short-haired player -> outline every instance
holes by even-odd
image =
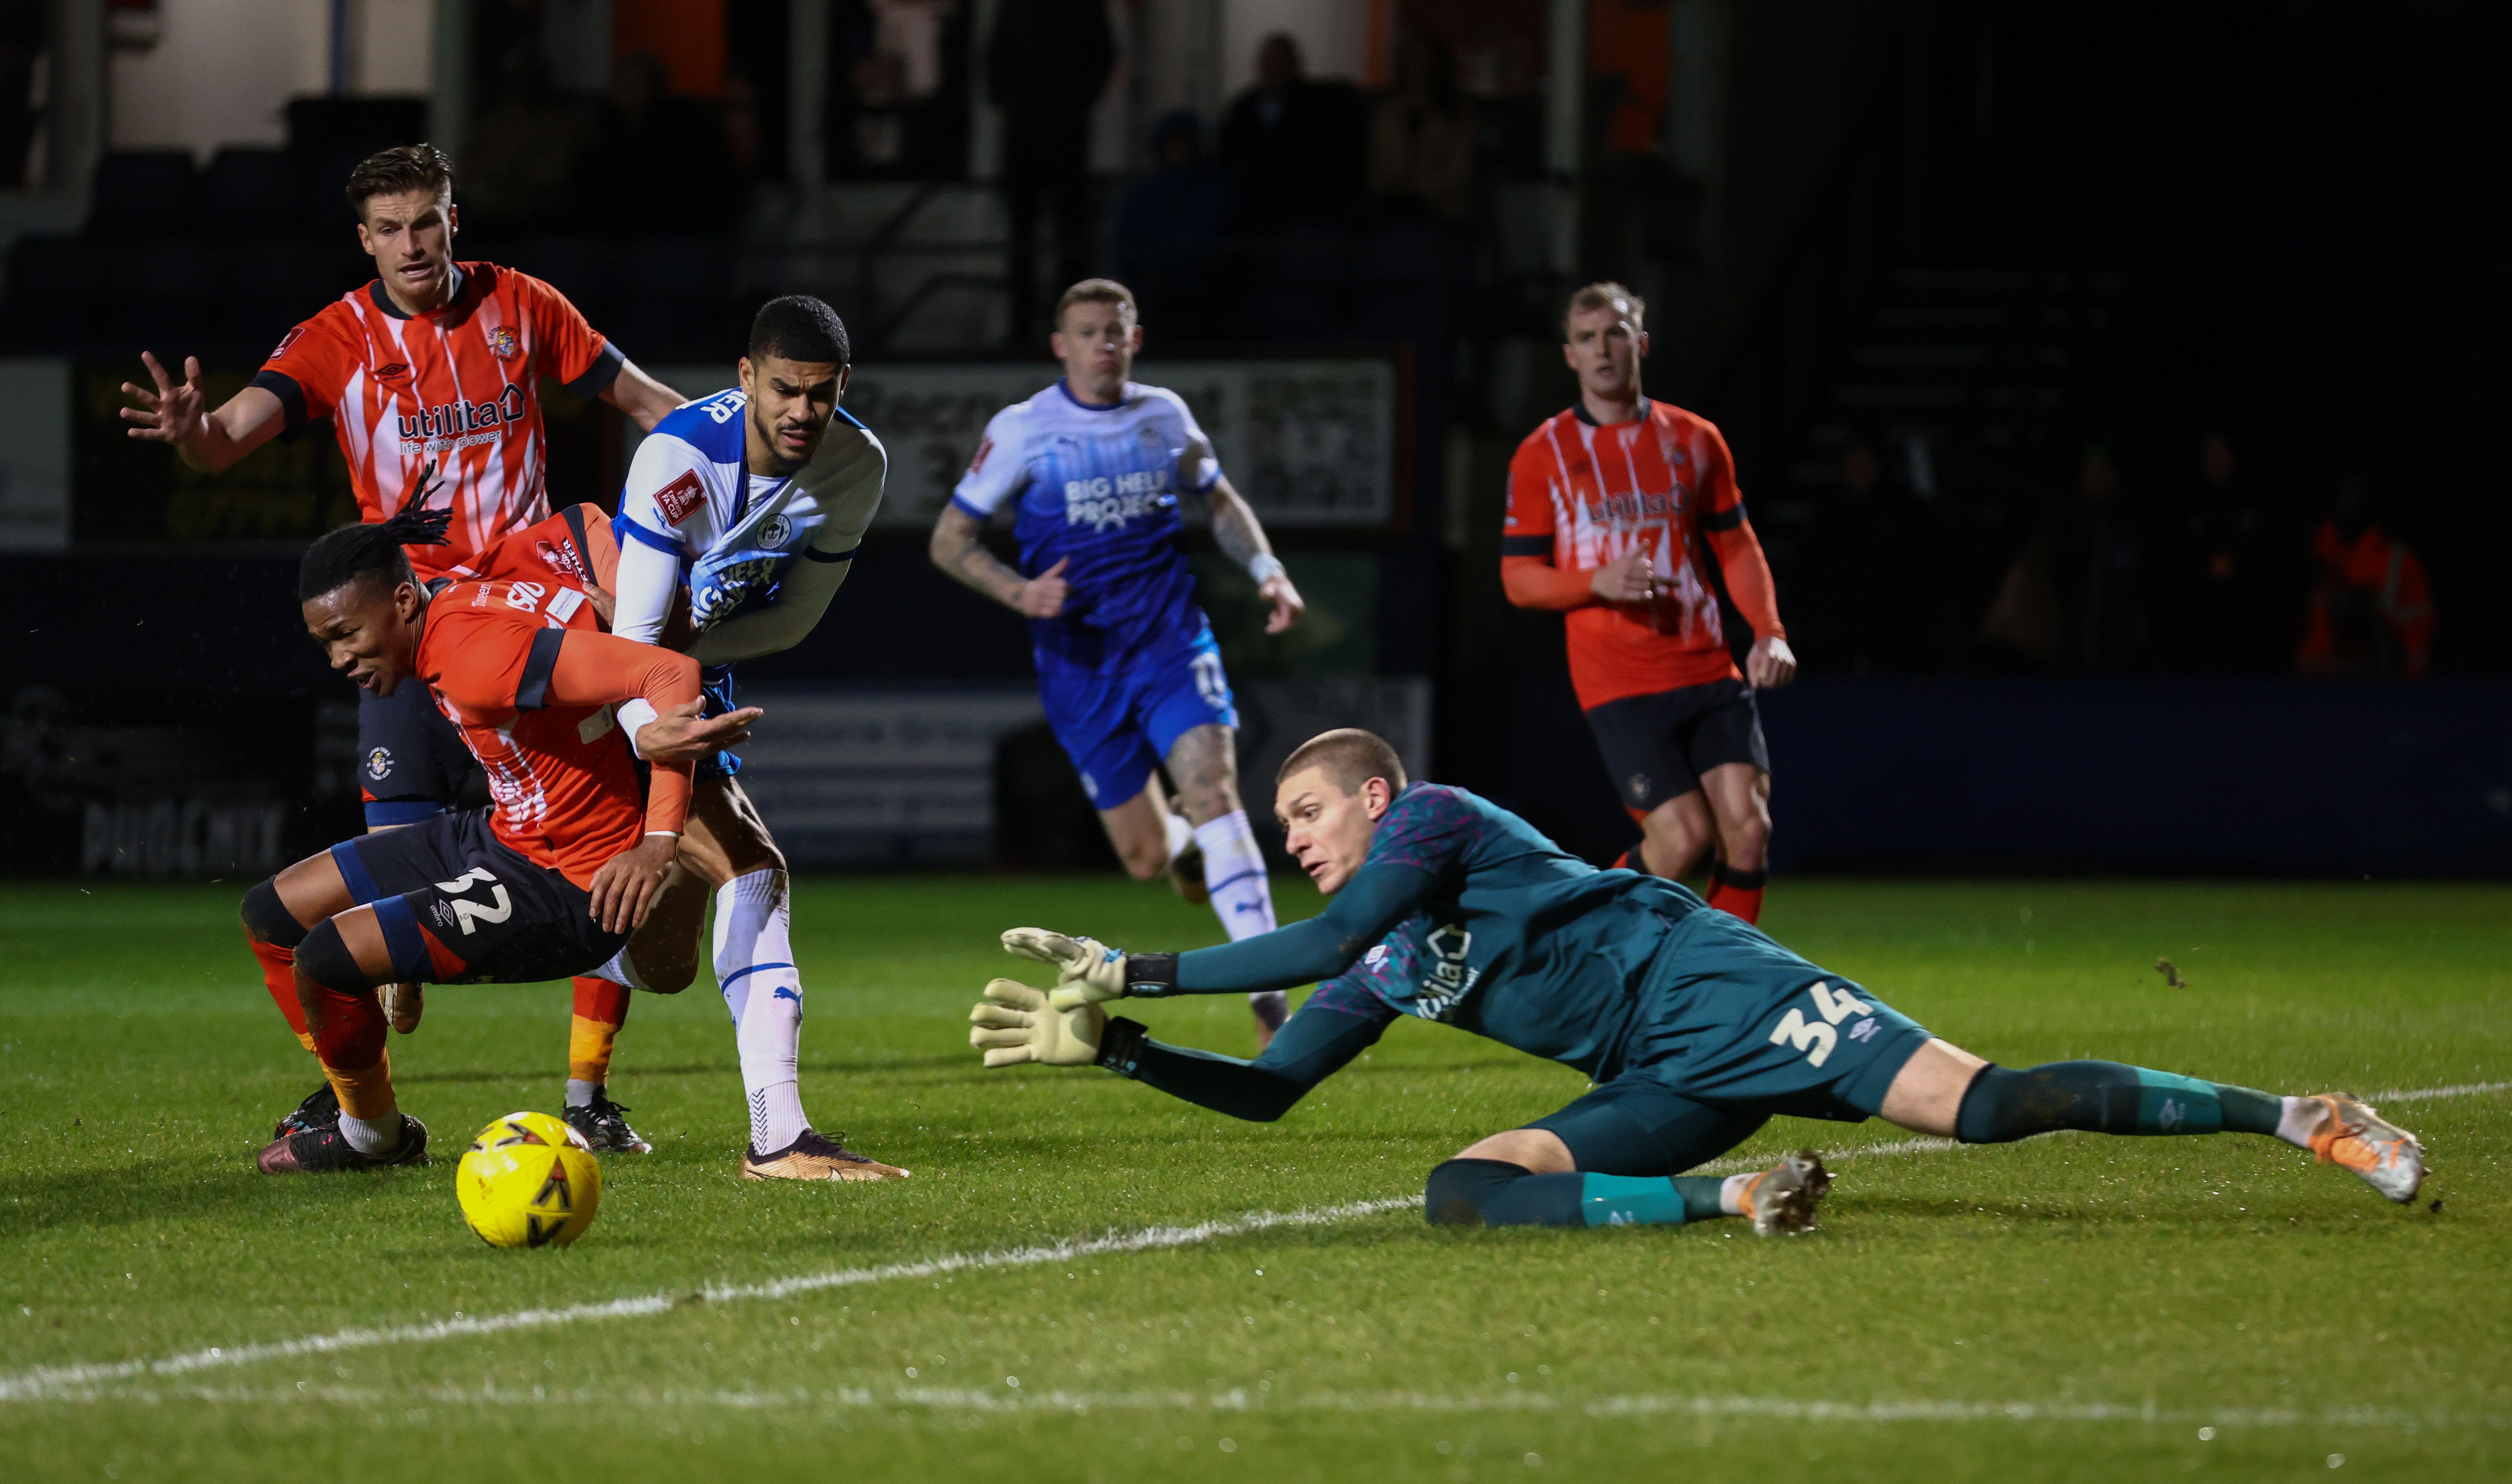
[[[1278,634],[1296,622],[1305,605],[1252,510],[1224,475],[1211,444],[1179,395],[1129,379],[1144,335],[1132,293],[1111,279],[1076,283],[1056,305],[1051,346],[1065,372],[1050,388],[998,412],[931,534],[931,560],[949,575],[1028,618],[1046,719],[1073,762],[1121,862],[1140,880],[1168,871],[1188,899],[1207,899],[1233,940],[1271,930],[1275,921],[1264,860],[1237,794],[1235,738],[1237,719],[1219,649],[1197,598],[1183,550],[1182,494],[1205,500],[1216,545],[1252,575],[1271,609],[1266,631]],[[986,521],[1010,506],[1020,566],[1007,566],[979,541]],[[1269,1040],[1287,1011],[1277,992],[1250,996],[1261,1041]],[[1178,792],[1173,810],[1157,774],[1163,765]]]
[[[185,358],[179,385],[151,353],[141,353],[154,389],[124,383],[130,437],[170,444],[190,467],[216,473],[282,434],[328,417],[344,455],[363,521],[374,524],[412,507],[450,511],[446,544],[416,549],[412,560],[422,582],[466,576],[481,551],[548,517],[540,384],[547,377],[580,397],[600,397],[649,430],[683,399],[628,361],[557,289],[509,267],[454,258],[459,219],[451,163],[424,143],[384,149],[356,166],[345,184],[361,248],[374,260],[376,276],[287,332],[249,386],[213,410],[207,407],[197,358]],[[464,747],[418,686],[359,694],[360,781],[370,829],[420,824],[454,806],[472,765]],[[569,1120],[604,1150],[646,1150],[606,1093],[611,1035],[626,1013],[627,995],[600,980],[578,979],[571,1035]],[[406,1031],[416,1023],[416,987],[390,987],[394,1020]]]
[[[845,577],[882,496],[886,465],[882,443],[839,406],[851,372],[849,340],[842,320],[819,298],[797,294],[768,301],[756,315],[735,386],[690,403],[665,417],[636,450],[613,527],[619,550],[612,630],[624,639],[662,644],[677,607],[686,605],[710,715],[731,712],[734,662],[789,648],[812,631]],[[677,992],[694,977],[696,933],[710,893],[714,901],[713,967],[735,1027],[752,1131],[738,1168],[743,1178],[862,1181],[901,1178],[906,1172],[854,1152],[811,1127],[799,1093],[799,1048],[805,995],[791,941],[788,863],[735,776],[741,760],[722,751],[696,762],[694,797],[678,859],[692,890],[675,886],[653,931],[642,932],[603,973],[636,987]],[[620,714],[632,730],[646,716],[633,701]]]
[[[2347,1093],[2281,1096],[2109,1061],[2074,1060],[2018,1070],[1995,1066],[1932,1035],[1862,986],[1815,965],[1670,880],[1577,861],[1514,815],[1462,789],[1409,780],[1391,747],[1363,730],[1312,738],[1284,762],[1275,801],[1291,852],[1330,901],[1321,915],[1263,936],[1181,954],[1126,954],[1088,939],[1022,927],[1002,935],[1008,951],[1058,966],[1053,994],[996,979],[970,1016],[987,1066],[1096,1064],[1203,1107],[1245,1119],[1273,1120],[1407,1015],[1456,1027],[1578,1070],[1595,1085],[1554,1113],[1476,1141],[1428,1174],[1424,1213],[1433,1224],[1599,1227],[1747,1217],[1763,1235],[1807,1229],[1830,1178],[1811,1151],[1735,1176],[1689,1175],[1783,1114],[1856,1122],[1874,1115],[1918,1133],[1994,1144],[2058,1130],[2155,1136],[2245,1133],[2281,1139],[2358,1175],[2392,1201],[2411,1201],[2425,1170],[2418,1141]],[[1109,999],[1240,992],[1313,982],[1318,987],[1254,1062],[1160,1044],[1137,1022],[1105,1016]]]
[[[578,589],[519,580],[463,580],[437,589],[419,580],[402,547],[443,543],[451,513],[405,510],[382,522],[338,529],[314,542],[300,566],[301,617],[335,670],[377,696],[415,687],[443,709],[488,775],[493,803],[358,837],[291,866],[248,891],[240,913],[269,992],[321,1064],[338,1112],[331,1118],[285,1123],[258,1158],[265,1173],[308,1173],[424,1161],[426,1128],[398,1110],[377,989],[391,983],[531,982],[587,973],[616,955],[648,912],[673,860],[689,796],[690,760],[743,738],[756,710],[702,719],[694,660],[599,632],[592,605]],[[614,707],[638,701],[652,715],[640,733],[651,779],[641,780]]]
[[[1619,864],[1669,878],[1683,877],[1711,854],[1708,902],[1752,922],[1763,903],[1769,825],[1770,767],[1754,691],[1786,684],[1795,674],[1768,566],[1740,499],[1730,449],[1712,423],[1642,393],[1641,365],[1649,349],[1644,300],[1620,284],[1598,282],[1575,292],[1565,313],[1563,358],[1578,378],[1579,399],[1524,439],[1512,459],[1502,545],[1502,578],[1511,604],[1563,612],[1572,683],[1618,792],[1644,838]],[[1711,557],[1754,637],[1742,674],[1731,656],[1707,561]]]

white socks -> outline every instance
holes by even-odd
[[[2324,1113],[2323,1105],[2299,1096],[2285,1096],[2281,1099],[2282,1109],[2276,1136],[2287,1142],[2307,1151],[2310,1147],[2310,1136],[2319,1126]]]
[[[600,967],[591,971],[588,977],[598,977],[633,990],[645,990],[648,988],[636,971],[627,947],[624,943],[622,948],[608,960]]]
[[[1721,1210],[1725,1215],[1736,1216],[1745,1214],[1743,1202],[1745,1193],[1758,1176],[1758,1171],[1729,1175],[1721,1183],[1719,1200]]]
[[[1212,907],[1233,942],[1276,929],[1265,862],[1242,808],[1192,829],[1193,838],[1202,850],[1205,882]],[[1249,1001],[1271,1029],[1277,1029],[1287,1015],[1285,996],[1277,990],[1250,995]]]
[[[1276,928],[1265,863],[1242,808],[1194,828],[1193,837],[1203,852],[1204,878],[1211,905],[1233,942]]]
[[[337,1122],[345,1141],[360,1153],[373,1155],[388,1153],[400,1145],[404,1132],[402,1116],[396,1112],[381,1119],[373,1120],[361,1119],[342,1112]]]
[[[799,1096],[799,1036],[803,1011],[802,993],[790,944],[790,912],[786,873],[771,868],[737,877],[716,892],[713,966],[736,1027],[736,1039],[750,1111],[752,1150],[765,1156],[790,1147],[808,1125]]]

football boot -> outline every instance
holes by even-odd
[[[296,1133],[312,1131],[336,1125],[340,1111],[335,1090],[327,1079],[274,1127],[273,1140],[284,1140]]]
[[[1818,1207],[1831,1181],[1816,1152],[1808,1150],[1785,1156],[1776,1166],[1751,1178],[1739,1201],[1756,1235],[1795,1234],[1814,1230]]]
[[[564,1118],[569,1127],[584,1140],[586,1148],[596,1152],[619,1152],[649,1153],[653,1147],[633,1129],[624,1118],[627,1108],[609,1100],[606,1089],[595,1092],[593,1103],[582,1106],[569,1106],[564,1111]]]
[[[911,1172],[877,1161],[843,1147],[843,1132],[833,1139],[806,1128],[791,1146],[767,1155],[746,1147],[740,1165],[740,1177],[747,1180],[788,1179],[861,1182],[907,1178]]]
[[[2351,1094],[2341,1092],[2306,1096],[2303,1103],[2317,1106],[2317,1123],[2309,1130],[2309,1148],[2317,1162],[2337,1164],[2354,1172],[2388,1199],[2403,1203],[2414,1200],[2426,1170],[2420,1143],[2414,1136],[2379,1117],[2375,1110]]]
[[[262,1172],[271,1174],[334,1172],[427,1164],[427,1129],[417,1119],[402,1114],[402,1140],[392,1151],[379,1154],[366,1154],[351,1146],[336,1120],[327,1126],[299,1132],[276,1140],[260,1152],[256,1163]]]

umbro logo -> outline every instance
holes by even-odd
[[[404,363],[392,363],[376,369],[373,373],[377,380],[390,380],[400,378],[409,375],[409,366]]]
[[[1848,1032],[1849,1038],[1856,1041],[1864,1041],[1872,1037],[1877,1032],[1880,1024],[1879,1020],[1870,1016],[1862,1020]]]

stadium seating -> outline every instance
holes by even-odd
[[[81,235],[92,243],[134,243],[189,233],[198,207],[199,183],[191,157],[186,152],[149,150],[107,153],[98,163],[94,177],[90,215]]]

